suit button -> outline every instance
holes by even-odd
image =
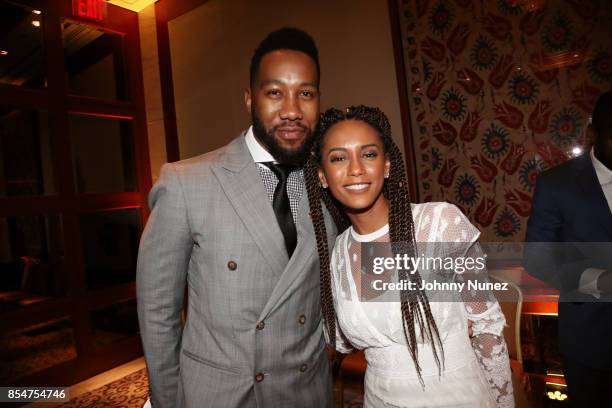
[[[259,330],[263,330],[265,326],[265,322],[263,321],[259,322],[256,326],[256,329]]]
[[[237,269],[237,263],[234,261],[229,261],[227,265],[228,269],[233,271]]]
[[[302,364],[304,365],[301,365],[299,369],[301,371],[299,372],[304,372],[308,369],[308,365],[306,364]]]
[[[306,316],[304,315],[300,315],[298,321],[301,325],[305,324],[306,320]]]
[[[256,374],[255,377],[256,382],[262,382],[264,379],[264,374],[260,372]]]

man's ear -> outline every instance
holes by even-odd
[[[328,186],[326,178],[321,168],[320,170],[319,168],[318,173],[319,179],[322,187],[325,188]]]
[[[244,102],[248,112],[250,115],[252,112],[251,110],[252,106],[252,97],[250,88],[246,88],[244,92]]]

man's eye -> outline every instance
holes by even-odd
[[[274,89],[273,90],[269,90],[267,93],[267,95],[272,96],[278,96],[282,93],[278,90]]]
[[[312,98],[314,95],[314,93],[310,91],[302,91],[301,94],[301,96],[308,98]]]

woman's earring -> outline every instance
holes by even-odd
[[[389,172],[387,172],[384,174],[384,178],[387,179],[389,178]]]
[[[329,186],[325,183],[321,182],[321,186],[324,190],[325,189]]]

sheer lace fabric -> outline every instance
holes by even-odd
[[[350,228],[338,237],[331,258],[332,286],[338,319],[336,345],[339,352],[348,353],[354,348],[364,349],[368,365],[366,376],[366,406],[379,406],[382,402],[388,406],[469,406],[475,403],[484,407],[514,407],[508,352],[502,335],[505,319],[495,298],[491,293],[483,291],[462,291],[457,301],[431,301],[430,306],[444,347],[444,365],[441,377],[433,356],[429,340],[417,330],[419,362],[425,387],[421,385],[413,362],[408,352],[403,328],[398,291],[386,292],[383,302],[376,298],[381,293],[371,289],[373,276],[361,272],[362,242],[389,242],[388,225],[370,235],[360,235]],[[448,256],[448,246],[419,244],[430,242],[461,242],[461,253],[453,253],[457,257],[473,257],[484,256],[477,240],[480,233],[455,206],[447,203],[428,203],[412,205],[418,254],[428,252],[426,256]],[[398,282],[398,273],[394,270],[375,277],[385,282]],[[472,272],[479,275],[480,282],[486,280],[486,267]],[[467,336],[467,319],[473,321],[473,338]],[[467,277],[455,272],[452,277],[458,283]]]

